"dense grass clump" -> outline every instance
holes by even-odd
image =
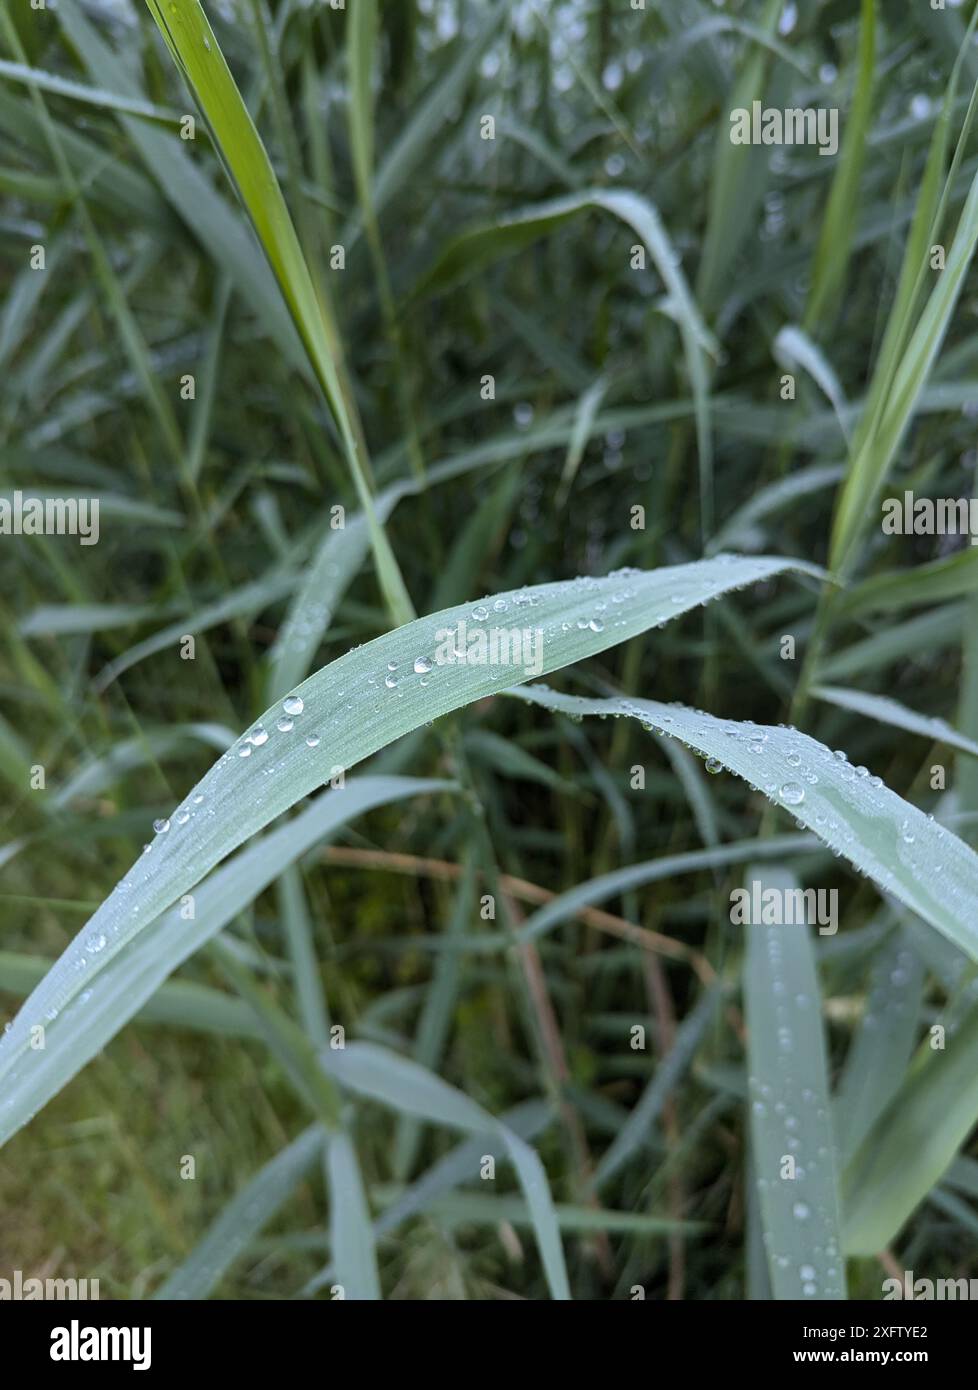
[[[978,1091],[978,594],[976,5],[694,0],[402,0],[60,0],[55,10],[13,0],[0,15],[0,368],[0,783],[0,1004],[12,1022],[0,1042],[0,1256],[13,1270],[102,1279],[103,1295],[357,1298],[880,1299],[888,1277],[975,1278]]]

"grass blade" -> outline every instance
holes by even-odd
[[[744,982],[748,1029],[749,1091],[752,1148],[771,1287],[776,1299],[838,1300],[846,1298],[835,1146],[832,1130],[820,993],[809,929],[805,924],[753,925],[745,927],[747,937]],[[771,865],[748,872],[746,883],[760,882],[765,890],[793,891],[798,885],[792,875]]]
[[[319,1125],[313,1125],[279,1153],[232,1199],[194,1250],[153,1295],[156,1300],[199,1300],[208,1297],[224,1275],[290,1197],[312,1168],[324,1148],[325,1132]]]
[[[326,1178],[330,1194],[331,1225],[330,1230],[332,1253],[338,1281],[347,1299],[376,1301],[382,1298],[370,1217],[355,1149],[348,1134],[341,1131],[329,1136],[325,1157]]]
[[[674,737],[725,767],[768,796],[890,894],[898,898],[978,962],[978,856],[964,842],[883,785],[832,754],[824,745],[794,729],[723,720],[699,711],[632,698],[584,699],[533,686],[513,694],[551,710],[574,715],[622,715],[636,718],[652,732]]]

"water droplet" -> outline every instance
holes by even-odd
[[[291,731],[294,727],[294,721],[290,718],[286,716],[282,716],[277,720],[276,727],[279,731],[284,733]]]
[[[317,735],[310,735],[305,741],[308,747],[313,748],[317,747],[320,742],[320,737]]]
[[[304,703],[300,696],[289,696],[283,702],[283,708],[286,714],[294,716],[301,714],[304,708]]]
[[[426,656],[420,656],[414,660],[413,666],[414,672],[419,675],[426,675],[433,669],[433,662],[431,658]]]
[[[176,819],[177,825],[185,825],[190,819],[190,811],[183,810],[177,814]]]
[[[106,938],[104,934],[100,933],[94,933],[87,938],[85,945],[85,949],[90,954],[96,954],[103,950],[106,944]]]
[[[154,819],[153,826],[154,831],[159,834],[167,832],[170,827],[170,822],[168,818]]]
[[[795,753],[790,753],[786,756],[786,760],[789,766],[794,767],[800,766],[801,758],[799,754]]]
[[[590,630],[596,633],[601,633],[604,629],[604,623],[600,619],[592,618],[588,624]]]
[[[204,795],[201,793],[199,793],[194,795],[192,799],[194,804],[201,804],[204,799]]]
[[[793,782],[787,782],[781,786],[779,793],[780,799],[787,805],[795,806],[801,804],[805,798],[805,792],[803,787],[799,783]]]
[[[478,621],[483,621],[489,616],[487,607],[479,604],[472,612],[471,617]]]
[[[268,740],[269,735],[263,726],[259,723],[248,737],[248,742],[257,747],[263,746]]]
[[[398,683],[397,678],[392,675],[388,675],[386,678],[384,683],[387,688],[394,689]]]
[[[239,749],[239,757],[244,758],[251,757],[252,749],[250,745],[244,744]]]
[[[796,1202],[793,1207],[793,1214],[796,1219],[800,1221],[807,1220],[810,1214],[810,1208],[804,1203],[800,1202]]]
[[[705,766],[707,773],[715,774],[719,772],[723,769],[723,765],[718,759],[711,757],[706,760]]]

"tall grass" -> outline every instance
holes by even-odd
[[[55,13],[17,0],[0,16],[2,492],[98,499],[100,539],[4,534],[0,988],[13,1016],[0,1046],[0,1199],[11,1211],[10,1259],[26,1269],[50,1259],[127,1297],[577,1298],[876,1298],[894,1269],[947,1278],[974,1273],[978,914],[974,553],[969,536],[891,535],[880,522],[886,496],[969,497],[975,488],[976,25],[971,2],[939,14],[887,4],[561,4],[296,5],[287,0],[61,3]],[[839,110],[839,150],[734,145],[729,113],[753,104]],[[739,890],[836,894],[838,929],[739,922],[731,905]],[[527,631],[540,646],[515,665],[459,659],[445,635],[490,624]]]

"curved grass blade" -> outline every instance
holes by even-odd
[[[843,438],[848,444],[848,432],[846,422],[848,408],[843,391],[836,374],[824,354],[802,329],[789,325],[781,329],[774,340],[773,349],[776,357],[804,368],[822,391],[835,411]]]
[[[134,665],[168,648],[175,648],[185,634],[197,635],[234,618],[251,616],[276,602],[294,590],[299,580],[297,571],[276,566],[270,573],[225,595],[213,603],[168,625],[134,645],[106,664],[94,679],[93,688],[99,694]]]
[[[762,842],[750,839],[662,857],[621,868],[579,884],[554,898],[529,916],[524,924],[514,935],[517,942],[523,944],[536,940],[563,922],[572,919],[581,909],[629,892],[648,883],[658,882],[683,874],[717,869],[767,855],[779,858],[818,849],[820,844],[814,837],[803,835],[774,836]],[[682,959],[688,956],[688,950],[681,942],[671,942],[672,950],[663,952]],[[493,938],[494,949],[501,949]],[[663,944],[672,939],[663,937]],[[530,687],[531,693],[539,687]]]
[[[395,1230],[407,1220],[426,1210],[444,1194],[471,1180],[472,1174],[478,1171],[480,1159],[490,1134],[465,1139],[438,1160],[377,1217],[373,1224],[374,1236],[378,1238]],[[551,1109],[541,1100],[531,1100],[522,1103],[503,1113],[498,1120],[524,1140],[531,1140],[551,1123],[553,1116]],[[337,1275],[332,1260],[301,1289],[300,1297],[309,1297],[334,1281]]]
[[[153,731],[115,743],[107,753],[90,758],[53,792],[52,805],[61,809],[80,797],[94,797],[134,768],[154,763],[195,740],[222,753],[233,744],[236,736],[223,726],[212,724],[183,724],[161,731]]]
[[[181,120],[180,113],[171,109],[157,106],[149,102],[78,83],[48,72],[5,60],[0,60],[0,77],[10,81],[31,86],[54,95],[66,97],[86,105],[118,111],[126,114],[175,125]]]
[[[107,934],[86,932],[72,944],[28,999],[0,1043],[0,1145],[22,1126],[122,1029],[178,966],[231,923],[290,863],[359,814],[404,798],[446,789],[447,783],[396,777],[364,777],[316,799],[304,812],[276,829],[216,871],[176,908],[138,929],[123,947],[108,955]],[[23,1042],[33,1024],[44,1027],[44,1048],[35,1050]],[[52,980],[63,1003],[49,1004]]]
[[[592,189],[512,213],[486,224],[466,230],[449,242],[413,291],[412,298],[439,292],[458,284],[500,257],[522,249],[586,209],[604,210],[619,218],[641,238],[666,288],[671,314],[679,328],[694,398],[700,465],[701,495],[705,536],[712,531],[712,449],[709,419],[709,383],[704,354],[719,355],[719,348],[696,304],[679,264],[680,260],[671,243],[655,207],[649,200],[630,190]]]
[[[568,1300],[570,1295],[559,1230],[545,1171],[537,1153],[511,1129],[433,1073],[387,1049],[369,1043],[355,1043],[341,1050],[323,1052],[323,1067],[343,1085],[405,1113],[472,1134],[489,1135],[501,1140],[516,1170],[530,1212],[551,1294],[557,1300]]]
[[[192,981],[172,980],[162,985],[133,1017],[136,1024],[165,1025],[221,1036],[259,1039],[262,1035],[251,1010],[245,1003],[219,990]],[[0,951],[0,990],[24,999],[43,978],[54,963],[50,958],[11,952]]]
[[[812,696],[841,708],[853,711],[890,726],[902,729],[978,757],[978,743],[967,738],[942,719],[918,714],[890,698],[856,690],[832,686],[813,687]]]
[[[309,678],[280,706],[270,708],[185,797],[150,845],[66,950],[46,980],[35,991],[0,1042],[0,1082],[30,1048],[31,1025],[53,1021],[158,915],[190,890],[229,853],[304,797],[399,738],[446,713],[498,692],[504,674],[507,684],[533,678],[604,650],[745,584],[792,570],[818,574],[800,562],[768,558],[720,557],[656,571],[620,571],[600,579],[589,578],[537,586],[488,598],[485,604],[457,606],[406,625],[346,654]],[[532,624],[531,635],[540,639],[521,668],[508,652],[500,665],[446,662],[464,625],[491,622],[489,606],[515,623]]]
[[[795,729],[726,720],[685,707],[623,697],[588,699],[558,694],[544,687],[532,686],[513,694],[554,711],[574,715],[623,715],[637,718],[649,731],[674,737],[725,767],[768,796],[890,894],[898,898],[978,962],[978,856],[964,842],[883,785],[881,780],[837,757],[822,744]]]
[[[787,477],[761,488],[754,497],[737,509],[721,527],[707,547],[707,554],[733,546],[751,549],[751,538],[758,533],[757,523],[767,516],[805,496],[833,485],[842,478],[844,471],[840,465],[808,467],[794,471]]]

